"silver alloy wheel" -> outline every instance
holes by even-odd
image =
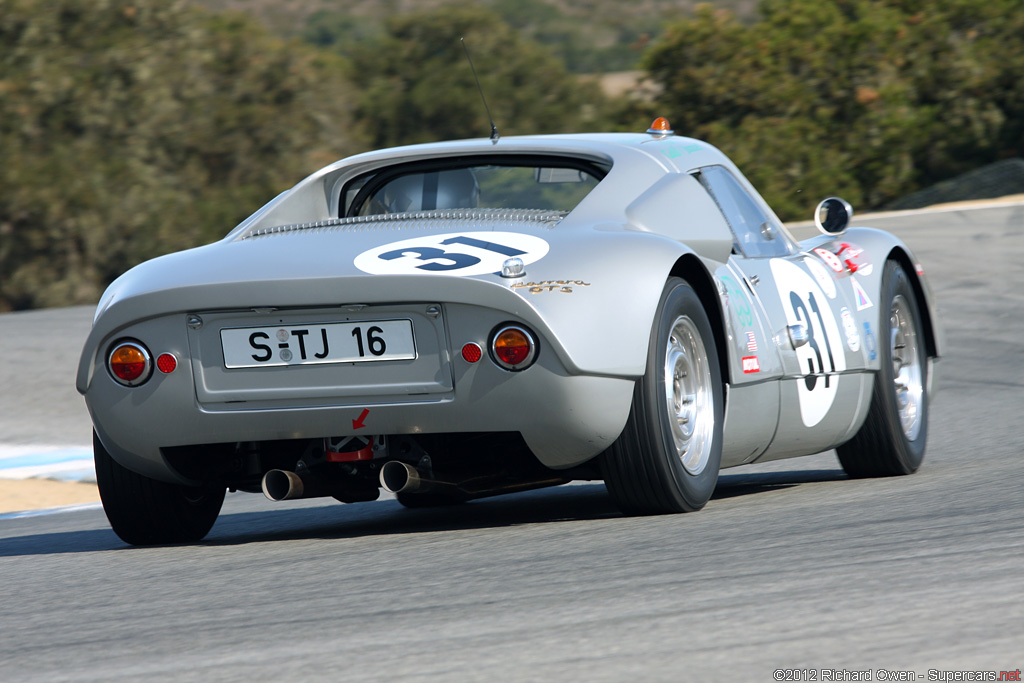
[[[666,341],[664,370],[667,416],[677,455],[686,471],[692,475],[699,475],[707,465],[711,452],[715,417],[709,361],[700,332],[692,320],[686,316],[680,316],[674,321]]]
[[[910,304],[904,296],[898,294],[892,301],[890,321],[891,355],[893,366],[894,387],[899,418],[904,435],[909,441],[917,440],[921,427],[921,410],[924,387],[920,345],[920,338],[915,326]]]

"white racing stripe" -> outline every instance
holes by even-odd
[[[0,520],[5,520],[48,515],[86,510],[101,509],[103,504],[96,502],[43,509],[22,511],[6,513],[0,513]]]
[[[76,481],[95,482],[95,472],[91,447],[80,446],[26,445],[14,445],[0,444],[0,479],[9,479],[20,480],[34,478],[52,479],[63,481]]]

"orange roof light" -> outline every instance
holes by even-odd
[[[648,130],[647,133],[654,135],[658,135],[665,136],[673,134],[673,131],[667,118],[663,117],[658,117],[652,122],[651,126]]]

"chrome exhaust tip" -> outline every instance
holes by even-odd
[[[305,486],[301,477],[294,472],[278,469],[267,471],[263,478],[261,487],[264,494],[268,499],[275,502],[303,498],[305,491]]]
[[[424,487],[424,482],[416,468],[402,462],[393,460],[385,463],[381,468],[379,478],[382,488],[391,493],[398,493],[416,491]]]

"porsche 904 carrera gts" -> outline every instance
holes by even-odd
[[[104,508],[114,531],[129,544],[188,542],[204,538],[219,514],[227,490],[262,493],[272,500],[322,496],[348,502],[375,500],[383,487],[408,507],[441,505],[578,480],[603,480],[613,501],[628,515],[697,511],[710,499],[722,468],[836,450],[843,468],[853,478],[908,474],[918,469],[924,455],[935,366],[943,343],[929,285],[909,248],[889,232],[849,225],[853,210],[841,198],[825,198],[814,213],[821,234],[798,243],[736,166],[709,143],[674,135],[661,118],[645,133],[507,137],[410,146],[358,155],[330,165],[278,196],[215,243],[144,262],[117,279],[102,296],[76,378],[92,416],[97,477]]]

